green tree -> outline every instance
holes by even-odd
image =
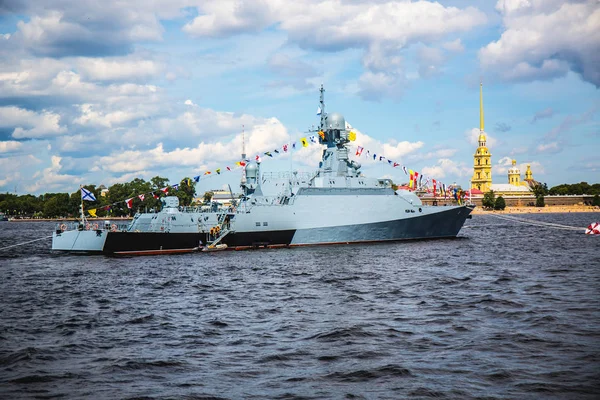
[[[493,209],[495,205],[495,194],[493,190],[488,191],[490,192],[485,193],[483,198],[482,201],[482,206],[485,208],[489,209]]]
[[[153,191],[154,190],[159,190],[167,186],[169,181],[167,178],[165,178],[158,176],[154,176],[156,177],[151,178],[150,182],[151,182]]]
[[[189,206],[192,204],[195,194],[195,184],[193,180],[187,177],[180,181],[178,189],[175,194],[179,199],[180,205],[185,206]]]
[[[43,210],[43,215],[47,218],[55,218],[64,217],[68,216],[69,212],[69,204],[70,196],[66,193],[59,193],[52,196],[45,202]]]
[[[536,198],[536,207],[545,207],[545,197],[549,192],[549,191],[546,184],[541,184],[541,183],[536,185],[531,189],[533,193]]]
[[[596,194],[593,198],[592,203],[593,206],[597,206],[600,207],[600,195]]]
[[[214,192],[210,191],[208,191],[204,193],[203,198],[205,204],[207,204],[211,202],[213,195],[214,197]]]
[[[501,196],[500,196],[495,199],[494,208],[496,210],[504,210],[506,207],[506,203],[503,197]]]
[[[545,198],[544,196],[540,196],[536,198],[536,207],[545,207]]]

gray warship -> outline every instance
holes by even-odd
[[[52,250],[131,255],[189,252],[201,249],[233,249],[377,242],[456,237],[475,206],[469,205],[443,206],[424,205],[414,193],[402,190],[394,191],[391,180],[364,177],[360,171],[361,165],[349,159],[349,134],[343,114],[325,112],[324,89],[320,88],[320,104],[319,143],[325,147],[317,171],[308,176],[295,173],[283,174],[285,181],[278,193],[268,195],[264,185],[273,174],[261,174],[261,163],[252,161],[247,163],[240,184],[243,194],[235,206],[206,209],[199,207],[181,207],[176,196],[162,198],[162,210],[154,213],[137,213],[128,226],[118,226],[109,221],[92,227],[82,222],[71,227],[61,223],[53,233]]]

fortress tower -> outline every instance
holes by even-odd
[[[474,174],[471,181],[472,188],[476,188],[484,192],[488,192],[490,189],[492,184],[491,165],[491,155],[486,145],[486,136],[484,130],[484,116],[482,90],[482,83],[480,83],[480,134],[478,140],[479,147],[478,147],[474,156]]]
[[[516,160],[512,159],[512,166],[508,171],[508,183],[512,185],[519,186],[520,184],[520,171],[518,167],[516,165]]]

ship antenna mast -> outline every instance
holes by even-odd
[[[244,125],[242,125],[242,155],[241,153],[242,160],[246,160],[245,143],[245,132]]]
[[[325,126],[326,113],[325,110],[324,96],[325,88],[324,90],[323,84],[321,84],[320,91],[320,106],[319,108],[321,120],[320,118],[320,125],[319,130],[322,131],[324,130]]]

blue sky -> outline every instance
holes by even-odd
[[[317,123],[318,87],[325,84],[327,110],[341,112],[358,135],[354,143],[432,178],[449,183],[469,184],[479,124],[479,81],[484,83],[485,126],[493,161],[493,183],[506,183],[511,158],[515,158],[523,173],[529,163],[537,180],[552,186],[563,183],[599,182],[600,116],[600,7],[598,1],[527,0],[414,2],[409,1],[311,0],[290,2],[283,0],[232,1],[188,0],[129,1],[9,0],[0,3],[0,190],[19,193],[73,192],[82,184],[110,185],[139,177],[147,180],[158,174],[174,182],[221,168],[222,175],[200,179],[198,194],[230,184],[237,189],[241,173],[224,171],[239,161],[243,125],[248,155],[263,155],[262,171],[287,170],[314,171],[319,159],[319,146],[311,146],[291,154],[268,158],[263,154],[306,136],[306,130]],[[393,178],[398,184],[406,180],[401,169],[361,157],[364,175]]]

